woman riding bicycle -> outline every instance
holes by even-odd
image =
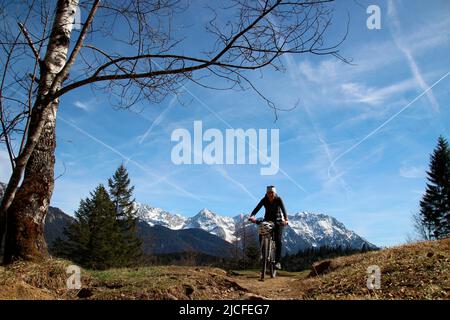
[[[268,186],[266,191],[266,195],[261,200],[252,212],[249,219],[250,221],[255,222],[256,220],[255,216],[263,205],[265,209],[265,213],[264,220],[273,222],[275,224],[274,233],[274,238],[276,243],[275,266],[277,269],[281,269],[280,258],[281,258],[282,242],[282,236],[283,226],[288,225],[288,216],[282,199],[277,195],[275,186]]]

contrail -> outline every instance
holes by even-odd
[[[311,123],[317,137],[320,142],[324,148],[327,159],[330,164],[330,166],[328,170],[328,181],[330,182],[335,178],[338,180],[341,185],[341,186],[345,191],[348,199],[349,195],[349,192],[348,187],[344,179],[342,178],[343,174],[342,172],[339,172],[332,161],[332,156],[331,151],[329,145],[323,138],[312,118],[311,112],[305,102],[304,104],[304,108]],[[334,175],[335,176],[331,176],[330,167],[333,169]]]
[[[398,34],[400,31],[400,24],[395,6],[392,0],[388,1],[388,14],[393,24],[394,29],[392,35],[394,42],[398,48],[402,51],[406,58],[411,71],[414,77],[418,83],[422,90],[426,90],[428,86],[421,73],[418,65],[414,58],[410,49],[399,39]],[[440,106],[431,90],[427,91],[427,97],[430,103],[434,110],[438,112],[440,110]]]
[[[168,111],[172,108],[177,97],[176,94],[171,100],[168,107],[164,109],[152,123],[148,130],[146,131],[139,141],[139,144],[142,144],[143,142],[151,132],[155,126],[159,125],[165,116]]]
[[[198,197],[184,189],[160,176],[154,173],[136,161],[128,157],[115,148],[109,145],[102,141],[85,131],[75,124],[69,121],[58,115],[58,119],[74,128],[81,133],[96,142],[100,144],[111,151],[119,156],[128,162],[132,163],[146,173],[155,178],[160,179],[160,181],[163,181],[172,187],[189,197],[204,203],[204,201]]]
[[[418,100],[424,95],[448,76],[450,72],[448,72],[438,80],[427,89],[420,94],[405,106],[376,128],[358,142],[342,153],[333,160],[328,169],[330,175],[330,172],[336,162],[348,153],[357,147],[372,136],[374,135],[403,112],[404,111],[409,108],[412,104]]]
[[[259,200],[242,184],[231,177],[225,169],[221,168],[215,168],[217,172],[218,172],[226,179],[230,181],[235,184],[239,188],[247,194],[255,201]]]

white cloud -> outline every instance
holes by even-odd
[[[420,166],[403,166],[399,169],[399,173],[401,177],[406,178],[414,179],[415,178],[424,178],[425,176],[426,169],[424,167]]]
[[[381,42],[365,42],[363,46],[356,47],[351,50],[352,54],[349,58],[353,58],[353,65],[348,65],[337,59],[331,58],[321,61],[320,63],[314,64],[307,60],[302,61],[296,64],[292,61],[289,61],[289,70],[296,74],[298,79],[306,79],[306,80],[324,87],[328,90],[337,84],[339,85],[343,82],[349,82],[359,75],[365,75],[369,72],[378,71],[390,65],[400,62],[406,57],[411,70],[418,84],[422,86],[424,82],[416,63],[411,53],[412,51],[416,56],[420,56],[430,52],[434,49],[445,46],[450,42],[450,19],[434,22],[414,29],[407,33],[401,35],[401,40],[396,34],[393,41],[388,40]],[[394,21],[394,27],[398,28],[398,19]],[[400,44],[403,55],[398,54]]]
[[[0,182],[7,183],[9,180],[12,171],[11,169],[11,165],[9,157],[7,151],[3,150],[0,150]]]
[[[343,66],[343,62],[336,59],[327,59],[329,60],[321,61],[318,65],[314,65],[307,61],[303,61],[298,64],[298,69],[299,73],[305,75],[306,79],[312,82],[320,84],[326,83],[335,79],[341,74],[342,68],[346,67],[350,68],[350,66]]]
[[[369,87],[361,83],[354,82],[350,82],[342,84],[341,87],[342,92],[347,98],[349,102],[354,102],[365,103],[371,105],[378,105],[383,103],[390,98],[396,94],[403,93],[409,90],[417,88],[418,86],[415,79],[407,79],[381,88]]]
[[[74,104],[76,107],[81,109],[85,111],[89,111],[88,105],[85,103],[81,101],[77,100],[74,103]]]

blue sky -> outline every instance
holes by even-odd
[[[264,194],[266,184],[274,184],[285,201],[289,213],[304,211],[325,213],[334,217],[376,245],[389,246],[405,242],[407,234],[412,233],[411,214],[416,211],[426,183],[425,173],[430,155],[440,134],[448,139],[450,126],[450,76],[444,77],[450,70],[450,3],[446,1],[355,1],[336,2],[334,24],[328,38],[332,42],[343,35],[348,12],[350,17],[350,28],[347,40],[340,47],[342,56],[353,59],[354,65],[345,64],[333,57],[304,55],[290,56],[283,59],[286,69],[284,73],[267,70],[249,75],[258,88],[281,107],[299,104],[294,110],[280,113],[276,123],[273,113],[256,94],[250,91],[212,91],[187,83],[183,89],[182,104],[172,95],[159,104],[143,103],[134,110],[115,110],[109,104],[109,96],[83,88],[61,98],[57,129],[57,160],[55,176],[62,174],[56,181],[52,204],[72,215],[80,199],[86,197],[97,184],[106,182],[121,162],[126,164],[135,188],[135,196],[137,201],[191,217],[205,207],[224,216],[250,212]],[[170,157],[175,143],[169,139],[176,128],[185,128],[192,132],[195,120],[202,120],[204,129],[215,128],[223,131],[228,128],[280,129],[280,172],[272,176],[260,176],[260,165],[174,165]],[[208,42],[201,31],[202,24],[209,16],[194,2],[189,14],[196,12],[199,24],[190,31],[184,50],[192,53]],[[373,3],[381,8],[381,30],[369,30],[366,26],[366,8]],[[8,178],[8,164],[3,150],[0,154],[2,182]]]

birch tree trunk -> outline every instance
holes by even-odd
[[[9,184],[10,190],[6,190],[5,195],[7,201],[9,196],[13,201],[8,202],[3,199],[2,206],[6,207],[6,233],[4,255],[4,263],[9,263],[15,259],[38,260],[47,257],[47,248],[44,237],[44,223],[54,186],[54,172],[56,140],[56,117],[59,100],[48,101],[48,97],[60,88],[65,76],[60,77],[68,58],[69,45],[73,24],[74,15],[78,5],[78,0],[58,0],[52,29],[45,57],[41,63],[40,72],[40,80],[37,98],[32,111],[30,125],[27,137],[27,143],[24,149],[24,154],[19,156],[18,162],[27,156],[26,151],[30,150],[25,167],[20,169],[20,163],[16,166],[11,179],[24,176],[22,183],[16,190]]]
[[[22,183],[16,194],[14,199],[8,211],[7,220],[7,230],[5,244],[4,262],[9,263],[18,258],[28,260],[39,260],[47,256],[47,249],[44,237],[44,221],[48,208],[54,185],[54,169],[55,159],[54,152],[56,145],[56,137],[55,133],[57,102],[53,102],[51,105],[46,107],[45,114],[45,123],[41,135],[35,148],[30,157],[25,170],[25,175]],[[36,119],[32,119],[31,126],[36,126]]]

